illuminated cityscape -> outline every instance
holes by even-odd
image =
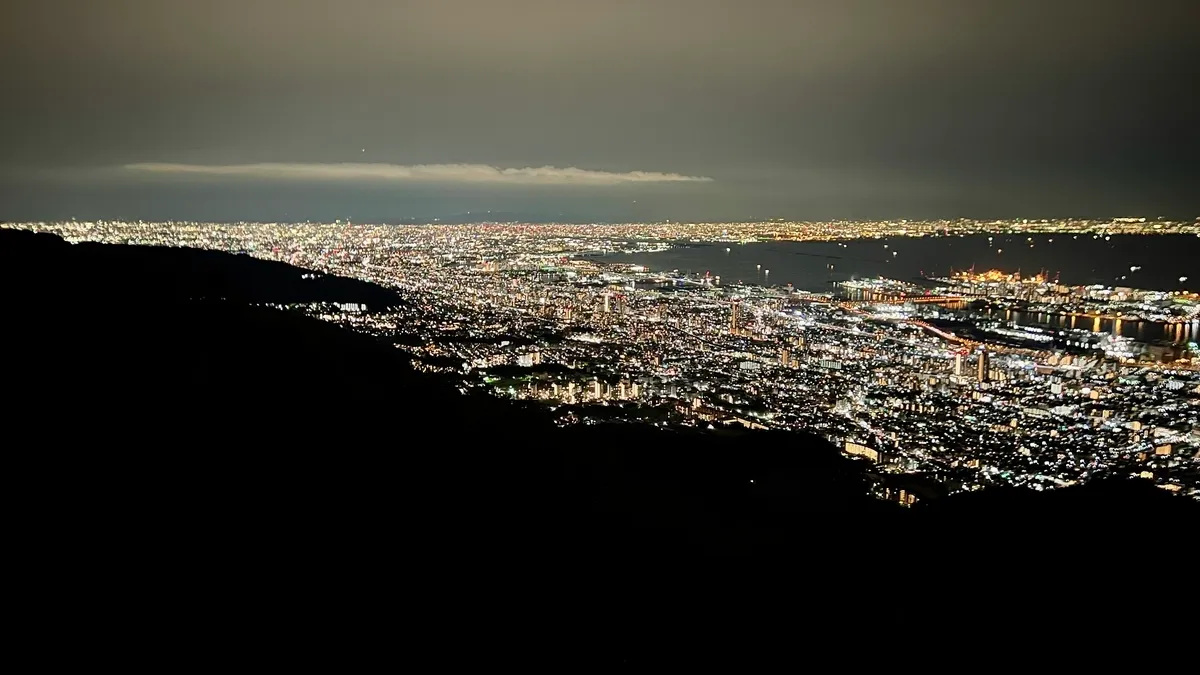
[[[354,277],[396,290],[406,302],[401,306],[320,305],[288,308],[388,340],[412,354],[414,366],[452,378],[462,392],[482,389],[501,397],[540,402],[555,412],[558,425],[624,422],[668,426],[804,429],[823,436],[870,466],[877,497],[909,504],[928,496],[1009,484],[1047,490],[1104,475],[1145,477],[1168,491],[1200,497],[1200,298],[1187,291],[1065,285],[1044,271],[970,270],[919,280],[855,279],[817,290],[770,284],[768,269],[757,283],[734,283],[711,274],[691,274],[621,261],[623,254],[653,254],[697,242],[846,241],[867,238],[1045,234],[1098,237],[1126,234],[1200,235],[1200,223],[1118,219],[1110,221],[1000,221],[569,225],[500,224],[392,226],[348,224],[77,222],[6,225],[84,241],[213,249],[287,262],[315,273]],[[1158,326],[1163,338],[1127,337],[1129,324]]]

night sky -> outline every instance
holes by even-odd
[[[929,218],[943,217],[1200,216],[1200,38],[1200,9],[1194,0],[390,0],[7,0],[0,9],[0,220],[102,218],[398,220],[492,210],[548,219]]]

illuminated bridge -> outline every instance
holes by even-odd
[[[889,304],[900,305],[908,303],[925,304],[936,304],[962,302],[967,299],[963,296],[895,296],[891,297],[880,297],[876,299],[864,299],[842,300],[837,304],[850,305],[858,305]]]

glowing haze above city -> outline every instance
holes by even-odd
[[[0,109],[0,220],[127,220],[404,222],[503,211],[516,220],[589,222],[1088,217],[1139,216],[1190,220],[1200,215],[1196,90],[1178,65],[1200,60],[1190,4],[1165,0],[959,2],[954,0],[614,0],[603,2],[496,0],[263,0],[67,2],[22,0],[6,3],[0,23],[0,77],[8,103]]]

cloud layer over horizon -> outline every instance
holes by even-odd
[[[14,104],[0,107],[0,220],[169,214],[182,218],[356,215],[360,213],[435,215],[483,208],[613,219],[1052,217],[1128,215],[1194,217],[1200,212],[1200,125],[1195,124],[1200,92],[1180,65],[1200,61],[1192,0],[558,0],[8,0],[0,16],[0,87]]]
[[[400,165],[380,163],[267,163],[224,165],[206,165],[167,163],[135,163],[122,167],[126,172],[153,175],[237,177],[259,179],[312,181],[368,181],[535,185],[614,185],[634,183],[693,182],[712,182],[713,178],[658,172],[634,171],[621,173],[549,166],[516,168],[503,168],[482,164],[438,164]]]

